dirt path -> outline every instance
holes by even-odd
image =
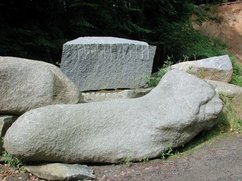
[[[162,180],[177,181],[225,181],[242,181],[242,135],[225,135],[210,143],[206,144],[192,153],[189,154],[179,155],[175,157],[164,160],[159,159],[150,161],[147,163],[135,163],[130,166],[126,164],[122,165],[97,166],[93,166],[95,173],[99,180],[108,181],[158,181]]]

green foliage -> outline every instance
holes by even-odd
[[[170,31],[172,36],[166,37],[169,35],[164,35],[164,37],[170,42],[165,42],[165,46],[161,49],[165,52],[165,55],[172,57],[177,61],[192,60],[200,59],[215,56],[227,54],[227,49],[226,45],[219,40],[215,38],[209,37],[202,34],[193,29],[193,28],[190,21],[186,21],[188,22],[174,23],[170,27],[166,27],[168,32],[169,31]]]
[[[147,80],[147,85],[150,87],[154,87],[158,84],[161,79],[171,68],[172,62],[170,57],[169,56],[166,62],[165,60],[163,67],[157,72],[151,75]]]
[[[165,152],[162,152],[161,157],[161,159],[167,159],[168,157],[173,156],[176,154],[178,154],[178,153],[177,149],[176,151],[174,150],[169,146]]]
[[[242,88],[242,65],[239,64],[237,58],[235,56],[231,56],[230,55],[233,66],[233,77],[231,83],[235,85],[241,86]]]
[[[23,166],[23,164],[20,160],[9,153],[5,151],[2,156],[1,158],[1,162],[2,161],[9,166],[15,169],[18,169]]]
[[[141,160],[143,163],[148,163],[149,162],[149,158],[146,158],[146,157]]]
[[[177,55],[178,57],[176,58],[186,55],[187,59],[192,60],[206,58],[214,56],[223,55],[227,53],[226,45],[217,39],[208,37],[196,31],[192,28],[190,24],[187,24],[184,29],[185,29],[183,33],[182,35],[181,33],[180,39],[182,44],[179,46],[179,50]],[[181,56],[180,52],[181,53],[183,54]]]
[[[129,167],[131,167],[133,164],[132,159],[128,158],[125,160],[125,164]]]
[[[215,11],[216,7],[217,6],[211,5],[208,5],[204,6],[197,6],[195,7],[193,12],[195,16],[195,19],[196,23],[200,24],[205,21],[213,21],[220,22],[220,20],[218,16],[217,16]]]
[[[193,1],[194,3],[199,5],[200,4],[218,4],[222,3],[231,2],[232,1],[232,2],[236,0],[194,0]]]
[[[228,54],[227,46],[217,39],[213,38],[210,38],[196,31],[188,24],[186,24],[184,28],[185,33],[181,34],[176,40],[174,38],[174,41],[181,42],[180,46],[177,47],[177,53],[175,56],[169,57],[168,55],[168,59],[164,62],[163,66],[159,71],[155,73],[148,79],[147,83],[149,87],[153,87],[157,85],[166,72],[170,70],[170,65],[171,67],[172,62],[175,62],[175,59],[180,61],[184,61],[200,59],[215,56],[221,55]],[[235,80],[239,79],[238,75]],[[202,73],[201,75],[201,79],[203,77]]]
[[[242,133],[242,120],[238,117],[234,108],[229,97],[228,96],[224,94],[220,94],[220,98],[222,99],[224,103],[223,114],[224,117],[222,118],[224,119],[223,122],[227,122],[227,130],[225,131],[230,131],[238,133]]]

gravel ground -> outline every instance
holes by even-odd
[[[15,170],[4,164],[0,164],[0,181],[45,181],[36,177],[30,173],[24,173],[18,170]]]

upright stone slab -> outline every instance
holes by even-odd
[[[146,81],[146,77],[151,75],[153,60],[156,48],[150,46],[145,42],[137,41],[126,39],[110,37],[81,37],[79,38],[68,42],[63,45],[63,50],[61,66],[62,71],[79,87],[81,91],[120,88],[137,88],[145,85]]]

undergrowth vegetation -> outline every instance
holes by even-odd
[[[238,59],[234,56],[231,57],[231,58],[233,66],[233,77],[231,83],[235,85],[241,86],[242,88],[242,65],[238,63]]]
[[[1,161],[8,165],[10,167],[16,169],[20,169],[23,165],[22,161],[17,158],[11,154],[5,151],[4,151],[1,157]]]
[[[220,20],[216,14],[216,6],[214,5],[209,5],[211,4],[204,6],[195,6],[194,9],[193,14],[194,12],[195,18],[196,23],[201,24],[205,21],[211,20],[209,21],[215,21],[219,22]]]
[[[242,133],[242,121],[238,116],[229,97],[230,96],[228,96],[224,94],[220,94],[220,97],[223,101],[224,105],[223,109],[223,113],[218,120],[219,130],[225,132],[229,132]]]
[[[159,82],[162,77],[170,70],[171,70],[171,67],[172,63],[168,58],[168,60],[164,62],[163,66],[160,70],[159,68],[159,71],[153,74],[151,75],[153,76],[148,77],[147,80],[147,85],[150,87],[155,87]]]

